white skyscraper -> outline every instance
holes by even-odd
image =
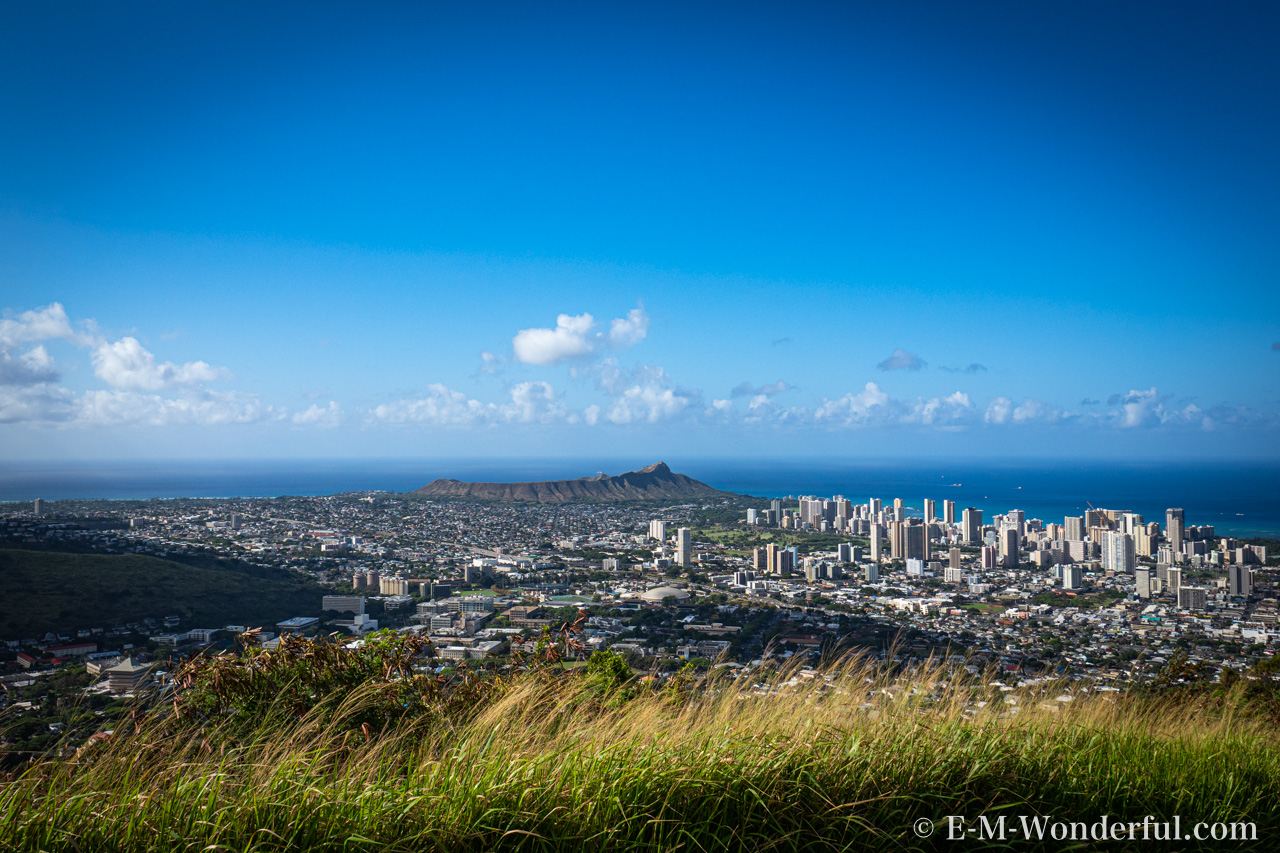
[[[676,535],[677,557],[677,561],[680,566],[686,567],[692,564],[692,547],[691,532],[689,528],[679,528]]]
[[[662,520],[651,520],[649,527],[649,538],[657,540],[661,542],[665,542],[667,538],[667,530],[666,528],[667,522]]]
[[[1106,531],[1103,536],[1102,566],[1106,570],[1117,572],[1132,572],[1136,564],[1135,544],[1132,536],[1118,531]]]
[[[1184,522],[1185,518],[1183,508],[1168,508],[1166,512],[1166,521],[1165,536],[1174,554],[1180,553],[1183,545],[1184,531]]]
[[[982,538],[983,515],[981,510],[969,506],[963,512],[963,527],[965,543],[971,545],[981,544]]]

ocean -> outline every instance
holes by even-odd
[[[989,515],[1017,508],[1048,522],[1083,513],[1087,506],[1131,510],[1163,525],[1166,507],[1183,507],[1187,525],[1211,524],[1221,533],[1242,536],[1280,536],[1280,463],[1205,462],[1157,465],[1073,460],[971,461],[913,459],[892,461],[789,459],[667,458],[671,468],[721,489],[765,497],[842,495],[859,504],[874,496],[888,501],[900,496],[907,506],[920,510],[924,498],[955,500],[959,509],[973,505]],[[655,460],[553,459],[401,459],[54,462],[4,463],[0,468],[0,501],[83,499],[124,499],[322,495],[361,490],[411,491],[438,477],[498,482],[571,478],[633,470]]]

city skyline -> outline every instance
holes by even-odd
[[[38,7],[3,9],[0,100],[18,131],[0,140],[0,434],[9,460],[53,458],[600,455],[1085,456],[1147,459],[1280,457],[1280,288],[1275,287],[1279,121],[1266,109],[1280,78],[1276,14],[1262,5],[1213,10],[1173,5],[1155,21],[1137,4],[1045,10],[1005,4],[974,11],[921,3],[886,9],[529,10],[524,8],[316,10],[81,8],[64,18]]]

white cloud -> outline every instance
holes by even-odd
[[[867,382],[862,391],[856,394],[851,392],[835,400],[825,399],[815,412],[813,417],[819,422],[828,422],[836,425],[855,426],[865,425],[879,419],[890,411],[891,397],[874,382]]]
[[[56,302],[42,308],[24,312],[15,318],[0,318],[0,350],[11,350],[29,342],[56,339],[66,339],[83,345],[88,343],[86,336],[74,331],[62,305]]]
[[[428,385],[427,394],[419,398],[400,400],[377,406],[371,412],[371,419],[391,424],[419,423],[440,426],[469,426],[486,417],[488,412],[494,407],[469,398],[464,394],[439,383]]]
[[[885,371],[903,370],[918,371],[927,366],[927,362],[915,354],[902,349],[894,349],[892,354],[877,365],[880,370]]]
[[[968,420],[973,412],[973,406],[967,394],[957,391],[946,397],[935,397],[928,400],[918,399],[913,407],[909,420],[925,425],[938,425],[957,424]]]
[[[533,328],[521,330],[513,337],[514,359],[523,363],[544,366],[593,357],[605,348],[621,349],[633,346],[646,338],[649,320],[642,306],[629,311],[626,317],[613,320],[607,335],[596,330],[597,323],[589,312],[578,315],[559,314],[555,328]]]
[[[989,403],[983,418],[986,423],[993,424],[1003,424],[1008,422],[1012,414],[1013,408],[1012,399],[1001,396],[992,399]]]
[[[0,350],[0,385],[31,385],[59,381],[59,376],[52,358],[43,345],[39,345],[29,350],[16,358],[9,352]]]
[[[511,404],[498,408],[498,413],[504,420],[522,423],[546,423],[569,418],[576,420],[576,415],[571,415],[565,406],[560,402],[551,385],[544,381],[518,383],[510,389]]]
[[[42,383],[34,385],[0,386],[0,423],[35,422],[61,422],[71,420],[76,415],[76,398],[71,391],[50,383]]]
[[[179,365],[169,362],[157,364],[153,355],[133,337],[125,337],[114,343],[101,342],[94,350],[91,357],[96,375],[113,387],[121,389],[160,390],[177,386],[194,385],[206,382],[231,378],[230,372],[224,368],[214,368],[202,360]]]
[[[609,344],[616,349],[623,349],[636,345],[646,337],[650,321],[642,305],[628,311],[626,317],[612,320],[609,335]]]
[[[148,425],[159,426],[182,424],[215,425],[246,424],[278,419],[284,414],[253,395],[235,392],[189,391],[174,399],[127,390],[91,390],[81,397],[76,408],[76,423],[86,426]]]
[[[696,397],[669,387],[664,388],[654,384],[632,386],[624,390],[609,406],[606,416],[614,424],[627,424],[635,422],[655,423],[684,411]]]
[[[396,425],[413,424],[448,427],[463,427],[509,423],[529,423],[576,422],[580,416],[565,407],[549,382],[535,381],[518,383],[509,390],[510,401],[504,404],[484,403],[439,383],[428,386],[428,393],[419,398],[399,400],[377,406],[369,414],[369,421]]]
[[[762,395],[766,397],[772,397],[795,388],[784,380],[778,380],[777,382],[756,387],[749,382],[743,382],[731,390],[731,397],[755,396]]]
[[[343,422],[344,414],[342,407],[335,401],[330,401],[326,407],[313,404],[308,409],[294,414],[291,419],[294,424],[303,425],[309,425],[328,428],[337,427]]]

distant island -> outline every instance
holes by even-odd
[[[720,490],[685,475],[674,473],[664,461],[616,476],[603,475],[567,480],[509,483],[470,483],[452,479],[437,479],[412,493],[432,497],[461,497],[497,501],[511,501],[549,503],[643,501],[735,497],[733,493]]]

